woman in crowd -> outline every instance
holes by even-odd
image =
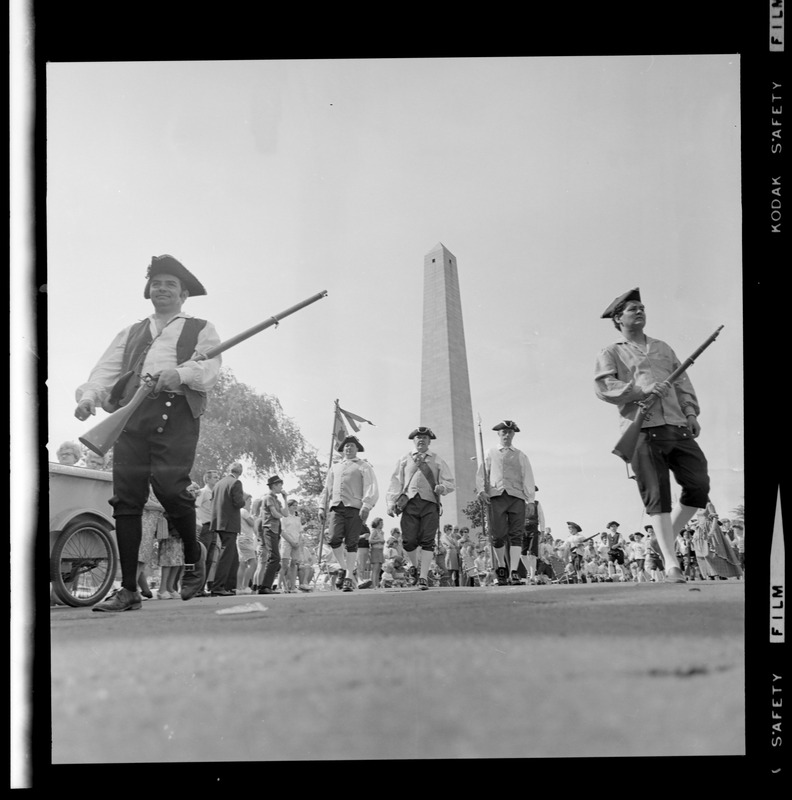
[[[460,582],[460,566],[458,542],[458,529],[455,530],[452,525],[445,525],[441,537],[441,543],[445,551],[445,569],[448,574],[448,578],[450,586],[459,586]]]
[[[725,580],[731,577],[741,577],[742,573],[738,557],[733,548],[730,541],[722,533],[714,506],[710,501],[706,508],[698,510],[696,514],[695,532],[692,539],[698,562],[703,575],[713,580],[718,579]]]
[[[468,527],[464,526],[459,529],[459,537],[457,543],[460,556],[460,586],[476,585],[473,580],[478,577],[475,568],[475,546]],[[467,567],[464,562],[463,555],[466,551],[469,554]],[[473,567],[473,572],[469,572],[470,567]]]
[[[382,568],[384,561],[384,553],[385,537],[382,518],[376,517],[371,524],[369,540],[370,550],[370,567],[372,586],[374,589],[379,588]]]
[[[297,499],[291,499],[287,501],[288,515],[281,520],[280,552],[281,556],[281,566],[278,578],[278,588],[285,593],[292,593],[296,591],[296,584],[297,572],[300,556],[302,526]]]
[[[734,536],[734,548],[738,558],[743,575],[744,577],[745,559],[745,544],[744,525],[741,520],[737,520],[732,524],[732,529]]]
[[[370,580],[370,565],[371,561],[370,548],[370,528],[364,522],[358,543],[358,554],[357,559],[356,572],[358,583]]]
[[[81,460],[83,456],[81,448],[76,442],[70,441],[64,441],[59,447],[56,454],[59,464],[70,466],[76,466]]]
[[[253,593],[250,584],[257,564],[256,553],[257,541],[255,529],[255,521],[251,512],[253,495],[245,492],[245,505],[240,511],[240,531],[237,536],[236,541],[239,565],[237,573],[236,587],[236,595]]]
[[[163,517],[158,523],[157,535],[158,539],[158,558],[160,569],[160,587],[157,593],[157,599],[180,599],[179,586],[184,567],[184,555],[183,542],[177,531],[167,522],[167,517]]]

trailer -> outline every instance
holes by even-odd
[[[114,522],[110,513],[109,501],[113,494],[112,474],[100,470],[49,463],[49,507],[50,579],[54,596],[67,606],[86,607],[98,603],[109,593],[117,577],[119,561]]]

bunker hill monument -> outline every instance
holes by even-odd
[[[428,426],[437,434],[437,442],[431,444],[450,466],[456,481],[456,492],[443,499],[443,514],[439,524],[470,525],[462,510],[475,497],[476,445],[456,257],[439,242],[424,258],[423,321],[420,424]]]

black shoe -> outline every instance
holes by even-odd
[[[420,577],[417,581],[417,585],[420,590],[428,590],[429,587],[428,582],[426,578]]]
[[[139,610],[142,606],[142,601],[141,596],[137,591],[133,592],[122,587],[118,590],[110,594],[105,601],[94,606],[91,611],[98,612],[120,612],[130,610]]]
[[[267,587],[263,587],[258,590],[258,594],[264,595],[279,594],[279,591],[272,588]]]
[[[353,592],[354,588],[351,578],[344,578],[342,586],[342,591],[347,592]]]
[[[495,570],[497,585],[502,586],[508,585],[507,571],[505,567],[499,567]]]
[[[511,585],[525,585],[524,581],[521,578],[517,571],[512,571],[511,574],[510,581]]]
[[[191,565],[185,563],[184,572],[181,581],[181,590],[180,592],[182,600],[189,600],[201,591],[204,585],[206,578],[206,558],[207,554],[205,546],[199,542],[200,552],[199,561]]]
[[[336,580],[336,589],[342,589],[344,582],[346,578],[346,570],[340,569],[338,572]]]
[[[210,595],[213,597],[224,596],[234,596],[234,593],[226,589],[215,590],[211,591]]]

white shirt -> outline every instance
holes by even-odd
[[[379,497],[378,484],[373,470],[370,464],[363,459],[349,459],[345,458],[333,465],[327,475],[324,488],[319,500],[319,507],[324,507],[326,502],[329,508],[339,504],[350,507],[372,510]]]
[[[476,477],[476,486],[479,493],[485,490],[485,468],[489,476],[489,496],[493,497],[505,493],[521,498],[527,502],[533,502],[535,497],[535,484],[532,469],[526,454],[514,447],[508,447],[496,447],[489,450],[485,457],[485,465],[479,465]]]
[[[142,365],[141,374],[155,374],[163,370],[176,368],[182,383],[195,390],[207,392],[214,386],[221,368],[221,357],[199,361],[189,361],[177,366],[176,346],[184,326],[184,321],[191,316],[181,312],[172,317],[158,336],[154,315],[148,317],[153,340]],[[124,351],[132,324],[118,333],[91,372],[87,381],[76,389],[76,402],[90,398],[99,405],[103,402],[122,373]],[[205,353],[211,348],[220,344],[220,338],[211,322],[207,322],[197,337],[196,353]]]
[[[417,465],[416,460],[421,455],[417,450],[413,450],[398,461],[390,480],[389,488],[386,497],[387,507],[392,508],[397,498],[404,493],[411,498],[416,495],[430,502],[437,502],[434,490],[435,486],[430,486],[422,471]],[[455,482],[449,466],[441,457],[432,451],[428,450],[424,454],[423,461],[429,468],[432,475],[437,477],[437,486],[443,487],[441,494],[451,494],[455,488]]]
[[[212,489],[208,486],[204,486],[200,491],[196,499],[196,519],[198,524],[202,525],[211,521],[212,511]]]

